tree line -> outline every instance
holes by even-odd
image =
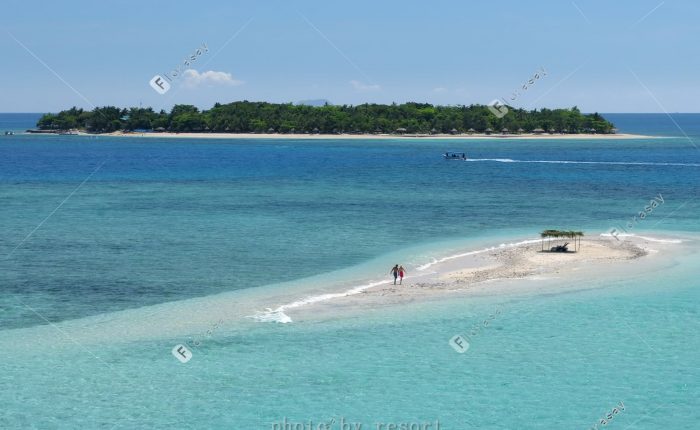
[[[485,105],[455,106],[434,106],[426,103],[339,105],[314,106],[260,102],[238,101],[226,104],[216,103],[211,109],[202,111],[191,105],[175,105],[169,113],[164,110],[156,112],[151,108],[120,108],[112,106],[98,107],[90,111],[74,107],[55,114],[45,114],[38,120],[37,127],[42,130],[64,130],[79,129],[94,133],[104,133],[118,131],[268,133],[429,133],[501,132],[505,128],[510,132],[593,133],[614,133],[614,125],[597,113],[583,115],[577,107],[562,109],[525,110],[508,107],[508,112],[499,118]]]

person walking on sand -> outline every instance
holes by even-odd
[[[397,264],[390,270],[390,274],[392,274],[394,278],[394,285],[396,285],[396,282],[399,275],[399,265]]]
[[[399,279],[400,278],[399,284],[401,285],[405,274],[406,274],[406,271],[402,265],[398,268]]]

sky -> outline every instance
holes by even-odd
[[[75,106],[87,109],[107,105],[123,107],[144,106],[168,110],[175,104],[193,104],[202,109],[238,100],[281,102],[324,99],[336,104],[424,102],[445,105],[489,104],[493,99],[506,99],[511,106],[529,109],[578,106],[583,112],[700,112],[697,99],[700,94],[700,3],[696,0],[524,0],[336,1],[328,0],[122,1],[118,2],[70,0],[58,2],[27,0],[2,0],[0,30],[0,112],[55,112]],[[162,95],[148,83],[157,75],[171,87]]]

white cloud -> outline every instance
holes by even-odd
[[[245,82],[236,79],[229,73],[211,70],[200,73],[196,70],[192,69],[188,69],[183,72],[183,85],[192,88],[202,85],[227,85],[232,86],[241,85]]]
[[[362,82],[355,80],[351,80],[350,83],[356,90],[361,91],[376,91],[381,89],[380,85],[374,84],[366,84]]]
[[[447,91],[447,88],[443,87],[435,87],[437,88],[433,88],[433,92],[438,93],[443,93]]]

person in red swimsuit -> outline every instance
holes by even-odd
[[[406,272],[403,266],[401,264],[398,269],[398,274],[400,278],[399,284],[402,284],[402,281]]]

